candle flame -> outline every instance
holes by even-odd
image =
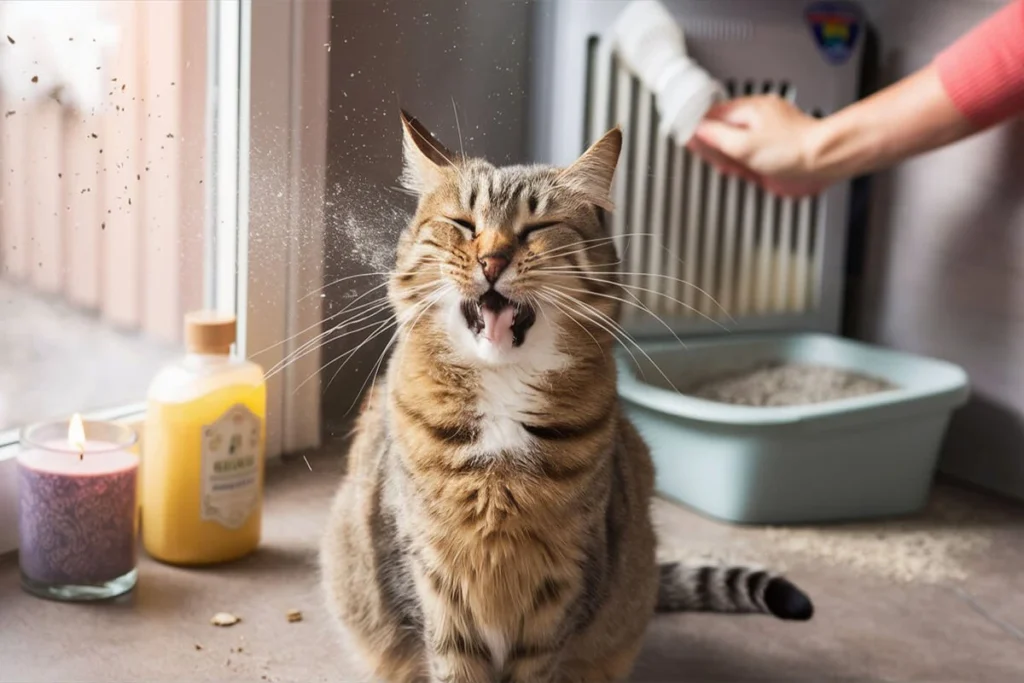
[[[84,452],[86,439],[83,421],[80,415],[76,413],[70,420],[68,434],[68,441],[71,447],[77,450],[80,454]]]

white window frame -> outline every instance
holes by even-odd
[[[239,325],[238,354],[254,358],[267,370],[317,333],[322,320],[321,297],[306,295],[322,286],[324,255],[324,198],[329,86],[330,0],[278,0],[274,2],[224,0],[209,4],[210,70],[207,125],[213,142],[208,164],[206,305],[237,313]],[[314,351],[294,362],[268,382],[267,459],[318,447],[321,439],[320,353]],[[0,435],[0,554],[17,548],[16,442],[6,432]],[[142,423],[146,405],[138,404],[87,414],[88,418]]]

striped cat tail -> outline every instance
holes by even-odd
[[[804,621],[811,619],[814,610],[812,602],[801,590],[784,578],[767,571],[737,566],[686,566],[675,562],[659,565],[658,612],[698,611],[724,613],[756,613],[771,614],[781,619]]]

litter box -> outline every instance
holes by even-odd
[[[639,342],[650,361],[634,349],[638,362],[623,352],[619,357],[619,389],[628,413],[652,451],[656,472],[657,492],[722,521],[752,524],[781,524],[852,520],[910,513],[924,506],[937,461],[940,445],[953,410],[964,403],[968,395],[967,376],[960,367],[941,361],[880,348],[831,335],[812,333],[774,333],[688,340],[685,348],[677,341]],[[677,391],[706,379],[772,362],[825,366],[883,379],[897,387],[866,395],[812,404],[770,407],[727,404],[688,396]]]

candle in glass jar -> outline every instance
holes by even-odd
[[[19,488],[19,558],[23,586],[30,592],[55,599],[82,600],[110,598],[131,590],[136,580],[136,484],[139,460],[130,450],[136,440],[132,430],[124,426],[99,422],[82,423],[77,414],[71,422],[41,424],[26,428],[22,434],[22,449],[18,456]]]

